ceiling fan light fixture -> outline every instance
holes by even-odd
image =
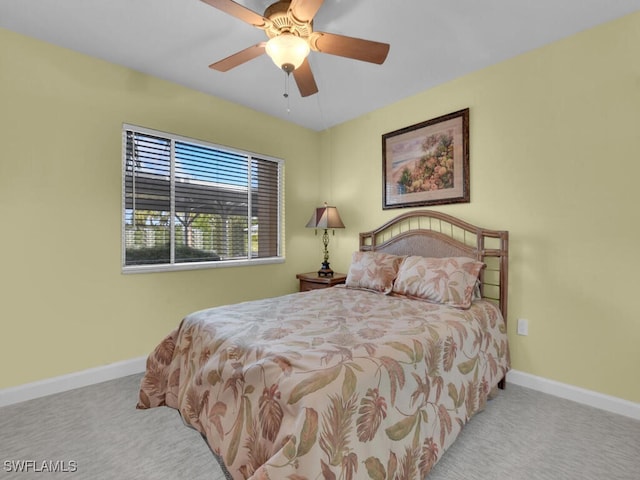
[[[284,33],[274,37],[269,40],[266,45],[266,52],[273,61],[275,65],[284,70],[285,72],[290,73],[301,65],[310,52],[310,48],[308,42],[304,39],[296,35],[289,33]]]

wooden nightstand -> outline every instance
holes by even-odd
[[[334,272],[333,277],[321,277],[315,272],[311,272],[307,273],[301,273],[296,275],[296,277],[300,282],[300,286],[299,290],[302,292],[317,289],[327,288],[336,285],[345,283],[347,275],[345,274]]]

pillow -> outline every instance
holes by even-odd
[[[481,270],[485,264],[472,258],[462,257],[429,258],[418,256],[410,256],[405,258],[400,267],[393,288],[393,292],[413,298],[425,300],[434,303],[438,303],[466,309],[470,307],[473,297],[474,289]]]
[[[352,256],[352,261],[347,276],[345,285],[349,288],[353,288],[369,290],[386,294],[390,293],[400,265],[404,257],[378,252],[365,252],[355,251]]]

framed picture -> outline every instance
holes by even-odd
[[[468,203],[470,199],[469,170],[469,109],[468,108],[382,135],[383,181],[383,209],[458,203]]]

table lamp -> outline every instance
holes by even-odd
[[[318,272],[318,275],[322,277],[333,277],[333,272],[329,265],[329,253],[328,249],[329,239],[328,229],[345,228],[345,227],[335,206],[328,206],[326,202],[325,202],[323,207],[316,208],[306,227],[316,229],[316,235],[317,233],[317,229],[325,229],[322,238],[324,249],[324,260],[321,268]]]

